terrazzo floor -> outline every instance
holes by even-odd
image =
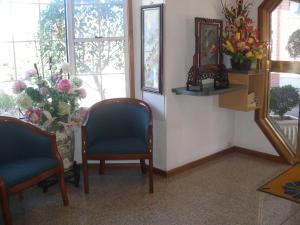
[[[58,187],[53,187],[45,195],[37,186],[24,192],[24,200],[20,201],[17,196],[10,197],[14,225],[195,225],[300,225],[300,205],[274,196],[256,191],[256,189],[288,167],[281,164],[264,160],[238,153],[232,153],[217,159],[196,168],[167,179],[155,175],[154,194],[148,194],[147,176],[141,174],[139,169],[118,170],[114,169],[107,170],[105,175],[99,175],[96,170],[90,171],[90,194],[85,195],[82,189],[68,185],[70,205],[64,208]],[[0,224],[4,223],[0,220]]]

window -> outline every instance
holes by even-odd
[[[11,87],[13,81],[20,79],[24,79],[24,72],[29,69],[36,63],[40,72],[46,75],[49,73],[49,58],[52,58],[53,65],[60,66],[64,61],[69,61],[72,67],[70,75],[80,76],[84,83],[84,87],[87,91],[88,96],[84,101],[80,102],[81,106],[87,107],[100,100],[115,97],[125,97],[127,94],[127,60],[126,5],[126,0],[5,0],[0,1],[0,28],[2,31],[0,37],[0,99],[4,93],[12,95]]]
[[[259,9],[260,39],[271,44],[267,56],[267,60],[263,63],[265,71],[264,88],[264,96],[262,108],[256,111],[256,121],[281,156],[287,161],[292,163],[300,159],[300,141],[298,132],[299,128],[299,113],[300,63],[299,38],[300,30],[299,28],[300,16],[299,12],[300,4],[299,0],[264,0]]]

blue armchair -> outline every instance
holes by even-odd
[[[56,174],[59,174],[59,179],[60,187],[63,199],[64,205],[68,205],[68,199],[64,181],[64,172],[62,160],[57,150],[55,135],[42,130],[32,125],[15,118],[0,116],[0,137],[1,141],[0,148],[0,199],[3,215],[5,225],[11,225],[12,223],[11,215],[9,207],[9,196],[19,192],[48,178]]]
[[[136,159],[140,160],[142,172],[146,174],[146,169],[145,160],[149,160],[149,164],[148,168],[149,174],[149,192],[153,194],[153,156],[152,152],[153,146],[153,136],[152,113],[148,104],[140,100],[129,98],[120,98],[116,99],[110,99],[99,102],[92,106],[89,111],[84,124],[82,127],[82,156],[84,184],[85,193],[89,193],[88,170],[87,160],[100,160],[100,173],[104,173],[105,160],[121,160]]]

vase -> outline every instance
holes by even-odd
[[[240,60],[237,61],[233,59],[235,58],[231,58],[231,63],[232,69],[242,71],[246,71],[250,70],[252,62],[250,60],[246,59],[243,60],[243,62],[238,61]]]
[[[74,138],[75,140],[74,134],[74,130],[73,126],[65,125],[64,124],[63,128],[53,131],[56,135],[56,141],[58,152],[59,152],[62,159],[65,171],[71,169],[73,165],[74,161]]]

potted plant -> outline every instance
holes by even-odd
[[[236,0],[234,5],[229,7],[227,4],[222,2],[223,12],[225,19],[225,30],[223,33],[223,40],[222,47],[225,54],[231,56],[231,64],[233,69],[242,70],[249,70],[251,67],[251,63],[256,60],[261,60],[265,55],[266,44],[259,41],[257,37],[257,31],[255,27],[251,18],[249,18],[249,11],[252,4],[246,1],[240,0]]]
[[[50,64],[50,69],[48,75],[40,74],[36,64],[35,63],[34,68],[27,71],[25,75],[25,81],[21,80],[15,81],[12,87],[13,89],[13,93],[16,95],[15,100],[16,104],[27,121],[37,126],[50,132],[55,132],[56,136],[58,149],[64,162],[65,170],[71,167],[73,163],[73,156],[74,152],[73,147],[73,126],[79,123],[80,119],[79,115],[83,115],[82,112],[84,110],[79,108],[78,101],[86,97],[86,91],[82,87],[82,80],[75,76],[69,79],[69,65],[65,62],[59,70],[58,70]]]

